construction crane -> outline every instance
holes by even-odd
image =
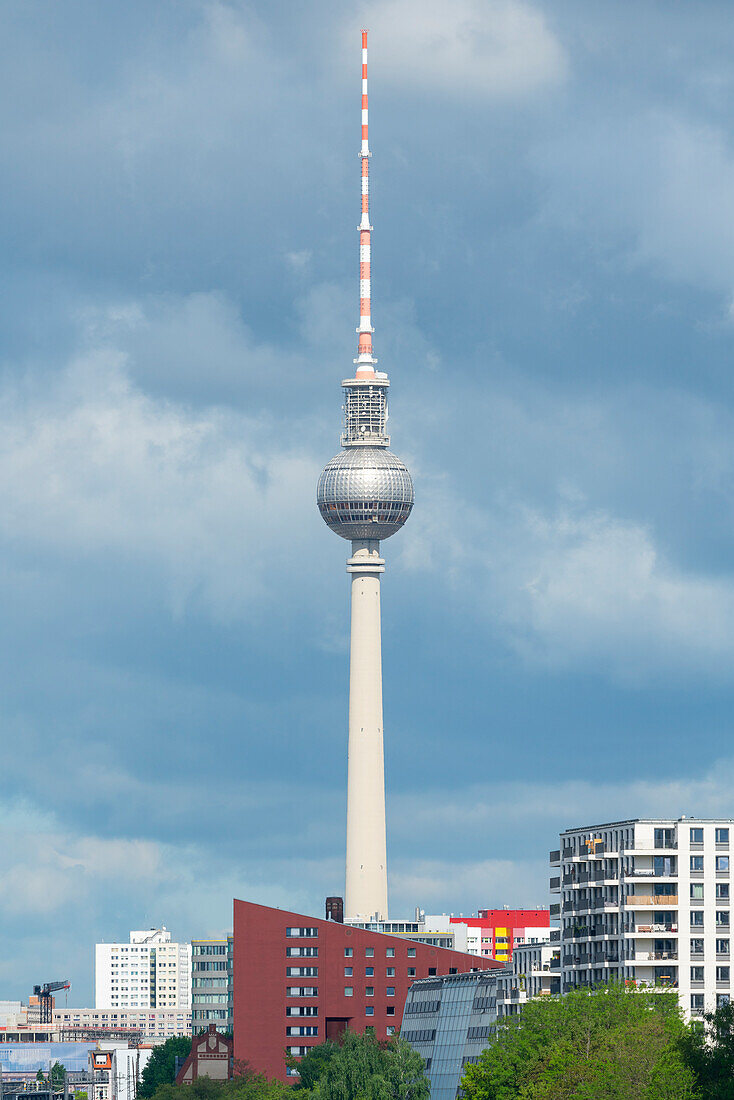
[[[53,998],[52,994],[58,991],[71,989],[69,980],[47,982],[42,985],[34,985],[34,994],[37,996],[40,1009],[40,1024],[53,1024]]]

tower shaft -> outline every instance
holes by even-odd
[[[387,885],[385,795],[383,733],[380,593],[380,575],[384,570],[384,562],[380,557],[380,543],[376,540],[354,540],[347,570],[351,575],[351,615],[346,870],[345,913],[346,919],[387,919]]]

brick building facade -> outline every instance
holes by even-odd
[[[234,900],[234,1059],[247,1061],[254,1070],[285,1081],[297,1078],[295,1072],[286,1070],[284,1049],[297,1058],[328,1038],[335,1038],[346,1027],[361,1032],[371,1026],[380,1040],[398,1031],[407,993],[414,980],[437,975],[468,972],[497,965],[471,955],[248,902]]]

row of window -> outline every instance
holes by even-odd
[[[303,1026],[292,1026],[286,1027],[286,1036],[318,1036],[319,1031],[318,1026],[308,1025]]]
[[[704,855],[690,855],[690,870],[694,872],[704,872]],[[730,868],[729,856],[720,855],[715,857],[715,868],[717,872],[728,872]]]
[[[354,957],[354,949],[350,947],[346,947],[344,950],[344,957],[349,958]],[[386,958],[395,958],[395,948],[389,947],[385,951]],[[374,947],[365,947],[365,957],[370,958],[374,957]],[[416,957],[416,948],[412,947],[407,947],[407,957]]]
[[[302,966],[300,967],[286,967],[286,977],[318,977],[318,967],[312,966]]]
[[[192,947],[192,955],[197,956],[227,955],[227,946],[215,944],[194,944]]]
[[[434,1000],[426,1000],[422,1001],[414,1000],[407,1003],[405,1007],[405,1014],[435,1013],[439,1010],[441,1003],[440,999]]]
[[[374,966],[365,967],[365,977],[374,977],[375,971]],[[396,972],[395,967],[386,967],[386,977],[394,977]],[[353,976],[353,967],[349,966],[344,968],[344,976],[349,977]]]
[[[730,982],[730,966],[716,966],[716,982]],[[704,982],[704,966],[693,966],[690,968],[691,982]]]
[[[225,961],[197,961],[192,966],[192,970],[197,972],[216,971],[226,971],[228,968],[228,963]]]
[[[730,940],[727,938],[716,938],[716,955],[728,955],[730,952]],[[692,938],[690,941],[690,950],[691,954],[704,954],[704,938]]]
[[[314,946],[288,946],[286,949],[286,957],[318,957],[318,947]]]
[[[295,1017],[318,1016],[318,1006],[310,1006],[287,1006],[285,1010],[285,1015],[288,1017]]]
[[[389,997],[395,996],[395,987],[387,986],[385,990],[385,995]],[[374,996],[374,986],[365,986],[365,996],[370,997]],[[353,987],[344,987],[344,996],[352,997],[354,993]]]
[[[704,844],[704,830],[700,827],[692,827],[690,830],[690,844]],[[729,828],[722,827],[715,830],[715,842],[718,844],[729,844]]]
[[[704,899],[704,883],[691,882],[690,885],[690,899],[699,901]],[[730,895],[730,890],[729,883],[716,883],[716,899],[729,901]]]
[[[286,937],[291,938],[301,938],[318,937],[318,927],[286,927]]]
[[[691,927],[704,927],[704,915],[703,911],[694,910],[690,912],[690,923]],[[716,926],[729,928],[730,924],[730,911],[716,911]]]
[[[436,1029],[418,1029],[411,1031],[401,1031],[402,1036],[408,1043],[425,1042],[431,1042],[435,1040],[436,1033]]]
[[[704,1009],[704,995],[700,993],[691,994],[691,1011],[695,1013],[702,1013]],[[730,1003],[730,994],[717,994],[716,999],[716,1007],[718,1008]]]

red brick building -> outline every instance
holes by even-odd
[[[176,1084],[188,1084],[204,1076],[217,1080],[229,1080],[232,1075],[232,1039],[218,1032],[215,1024],[209,1024],[207,1031],[193,1037],[191,1050],[174,1079]]]
[[[234,1059],[247,1061],[257,1071],[285,1081],[293,1078],[286,1071],[284,1052],[287,1047],[296,1058],[328,1038],[335,1038],[346,1026],[360,1032],[371,1026],[379,1039],[385,1039],[399,1029],[407,991],[414,980],[442,974],[460,973],[502,965],[471,955],[426,945],[401,937],[387,935],[243,901],[234,900]]]

